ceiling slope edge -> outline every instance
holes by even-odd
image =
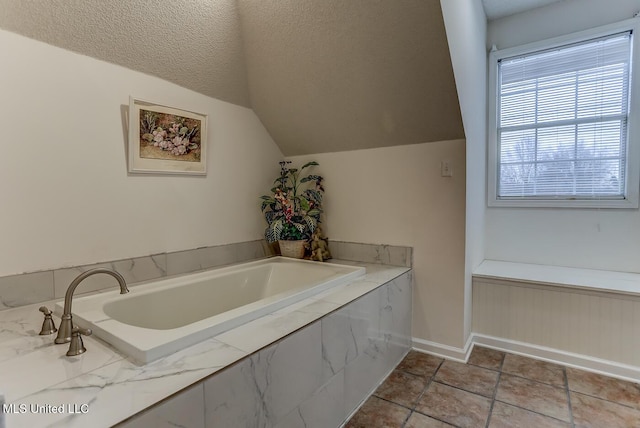
[[[263,1],[259,0],[238,0],[252,107],[284,154],[289,156],[453,140],[465,138],[440,2],[436,0],[375,1],[365,0],[320,0],[305,2],[294,0]]]

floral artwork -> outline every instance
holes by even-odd
[[[141,110],[140,143],[140,156],[144,158],[161,159],[173,159],[181,161],[197,162],[200,158],[200,135],[201,121],[168,114],[162,114],[151,111]]]
[[[155,173],[177,173],[200,174],[206,173],[206,115],[155,104],[131,98],[130,105],[130,123],[129,168],[130,172]]]

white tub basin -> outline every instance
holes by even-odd
[[[74,298],[72,306],[73,322],[79,326],[92,329],[95,335],[139,362],[145,363],[172,353],[333,287],[344,284],[365,273],[365,268],[276,257],[268,259],[151,282],[131,288],[130,294],[121,295],[114,283],[114,290],[90,296]],[[56,303],[55,313],[62,314],[63,302]]]

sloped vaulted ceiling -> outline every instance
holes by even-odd
[[[152,75],[215,98],[249,107],[249,101],[241,33],[236,0],[0,0],[0,27],[7,30],[66,49]]]
[[[290,155],[338,151],[464,138],[463,128],[441,9],[438,0],[238,0],[248,72],[249,88],[252,106],[284,153]]]
[[[0,0],[0,27],[64,48],[163,78],[195,91],[236,104],[252,107],[285,155],[328,152],[456,139],[464,136],[455,84],[439,0],[87,0]]]

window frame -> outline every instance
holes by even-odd
[[[640,177],[640,42],[635,39],[640,36],[640,18],[634,18],[625,21],[515,47],[499,50],[492,50],[489,55],[488,98],[488,137],[487,194],[489,207],[546,207],[569,208],[612,208],[631,209],[639,207]],[[501,59],[533,53],[538,51],[560,47],[626,31],[632,31],[631,50],[631,63],[629,79],[629,104],[627,128],[627,159],[625,183],[626,194],[624,199],[574,199],[563,197],[556,198],[532,197],[501,199],[497,197],[498,173],[498,142],[497,138],[498,118],[498,64]]]

